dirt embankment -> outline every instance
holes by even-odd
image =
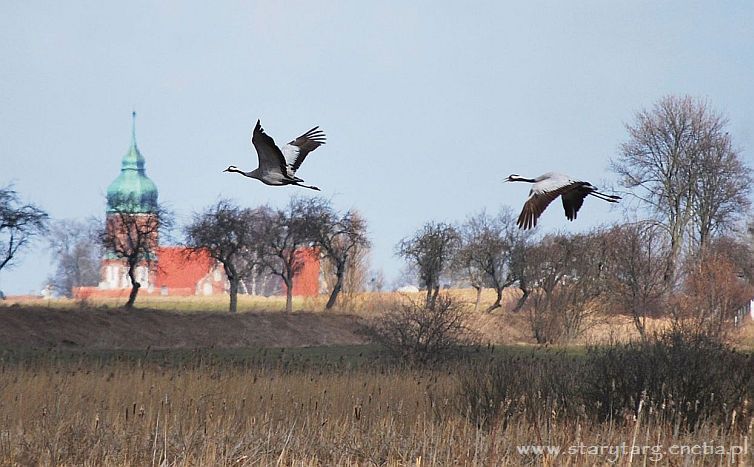
[[[126,311],[117,309],[59,310],[41,307],[0,306],[0,348],[35,348],[54,347],[99,349],[190,348],[295,347],[339,344],[343,345],[365,343],[366,339],[359,333],[360,323],[358,318],[351,315],[298,312],[294,313],[250,312],[235,314],[211,312],[196,312],[186,313],[156,310],[138,310]]]
[[[0,307],[0,349],[17,348],[49,348],[117,350],[161,349],[305,347],[327,345],[353,345],[367,343],[369,339],[361,332],[365,324],[378,315],[378,311],[346,313],[342,311],[330,313],[316,312],[249,311],[233,314],[223,311],[178,311],[151,309],[139,309],[128,311],[117,308],[51,308],[43,305],[18,304]],[[509,345],[536,345],[526,314],[499,310],[493,313],[470,312],[466,323],[482,344]],[[603,343],[609,341],[622,341],[639,338],[630,318],[623,316],[611,316],[593,320],[580,338],[570,343],[577,345]],[[754,325],[749,325],[740,335],[749,347],[754,338]],[[648,322],[649,330],[660,330],[667,326],[667,319]]]

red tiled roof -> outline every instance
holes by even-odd
[[[172,296],[194,295],[197,291],[197,284],[214,269],[215,262],[206,251],[195,252],[189,255],[189,249],[177,246],[164,246],[157,249],[157,268],[154,287],[139,292],[146,295],[161,294],[167,289],[167,293]],[[319,294],[320,282],[320,267],[319,250],[312,248],[302,248],[297,254],[303,256],[304,265],[294,279],[293,296],[315,296]],[[128,296],[129,288],[119,289],[100,289],[96,287],[80,287],[73,292],[77,298],[119,297]],[[223,293],[223,287],[216,284],[212,286],[215,293]],[[103,264],[120,262],[120,260],[104,260]],[[285,293],[285,285],[282,292]]]

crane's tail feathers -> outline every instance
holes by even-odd
[[[593,191],[588,194],[602,200],[609,202],[614,203],[618,202],[621,198],[621,197],[615,195],[611,195],[602,193],[595,191]]]

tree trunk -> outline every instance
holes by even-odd
[[[512,311],[513,313],[520,311],[520,310],[524,305],[529,295],[530,291],[525,287],[521,287],[521,289],[523,293],[521,297],[520,297]]]
[[[132,285],[128,300],[124,306],[124,308],[128,309],[132,309],[136,299],[139,289],[142,285],[136,280],[135,275],[135,266],[130,266],[129,269],[128,275]]]
[[[437,298],[439,294],[440,289],[440,285],[439,284],[434,286],[431,302],[431,308],[434,308]]]
[[[293,285],[292,280],[288,278],[284,278],[284,282],[286,286],[286,310],[285,308],[286,313],[288,313],[292,312],[292,289]]]
[[[646,319],[639,311],[634,309],[632,315],[633,313],[633,318],[635,326],[640,335],[641,341],[646,341],[646,322],[645,324]]]
[[[671,249],[670,256],[667,263],[667,267],[663,279],[668,290],[673,290],[675,285],[677,269],[677,261],[680,256],[681,246],[681,240],[676,236],[671,234]]]
[[[5,257],[1,263],[0,261],[0,270],[2,270],[5,265],[8,264],[13,257],[13,253],[11,252],[12,244],[13,239],[11,237],[11,243],[6,256]]]
[[[426,308],[432,308],[432,294],[433,286],[427,284],[427,290],[425,304]]]
[[[336,272],[336,282],[331,293],[327,303],[324,310],[329,310],[335,305],[338,295],[342,288],[344,280],[345,272],[345,265],[342,266],[338,265]]]
[[[476,298],[474,310],[475,313],[478,312],[481,300],[482,288],[481,286],[473,286],[476,291]]]
[[[257,269],[256,265],[253,265],[251,271],[251,289],[250,294],[256,296],[257,294]]]
[[[232,313],[237,313],[237,303],[238,287],[240,279],[232,262],[228,261],[223,263],[224,270],[229,283],[229,297],[230,295],[229,312]]]
[[[491,312],[495,309],[501,307],[501,305],[503,294],[503,288],[496,288],[497,298],[496,296],[496,301],[489,307],[484,311],[488,313]]]
[[[235,277],[231,278],[233,279],[229,278],[230,289],[229,292],[230,296],[229,313],[237,313],[237,299],[238,291],[239,279]]]

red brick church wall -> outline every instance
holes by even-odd
[[[214,261],[205,250],[189,254],[189,249],[181,247],[158,247],[157,252],[158,262],[155,287],[160,290],[164,287],[170,296],[183,295],[195,295],[197,283],[204,277],[211,272]]]
[[[306,248],[301,250],[297,253],[304,262],[303,267],[294,278],[293,287],[293,296],[305,296],[309,297],[318,295],[320,290],[320,267],[319,250],[314,248]],[[285,293],[285,286],[283,286],[283,293]]]

